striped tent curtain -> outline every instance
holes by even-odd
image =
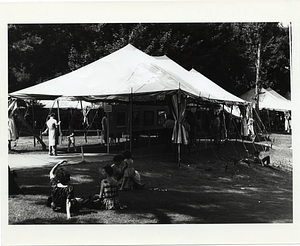
[[[184,119],[185,115],[187,102],[186,97],[184,97],[180,92],[177,94],[175,94],[171,96],[171,102],[170,106],[175,121],[175,125],[173,130],[172,139],[173,143],[186,145],[188,144],[188,140],[185,128],[183,124]]]

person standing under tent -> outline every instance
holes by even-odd
[[[212,121],[210,127],[210,131],[214,140],[215,143],[218,144],[220,139],[220,124],[221,124],[219,115],[220,114],[216,113],[213,120]]]
[[[108,143],[107,134],[107,119],[106,114],[105,112],[103,118],[102,116],[101,124],[102,128],[101,135],[106,145]]]
[[[75,143],[75,136],[74,131],[72,127],[73,126],[69,126],[67,134],[68,143],[68,147],[67,152],[70,152],[70,147],[72,143],[74,151],[75,152],[77,151]]]
[[[8,119],[8,149],[11,150],[11,141],[16,141],[18,138],[18,134],[14,118],[14,112],[16,108],[9,110]],[[13,107],[15,106],[13,105],[12,105]]]
[[[57,130],[58,125],[60,125],[61,121],[57,122],[58,121],[54,118],[55,114],[53,113],[52,112],[49,119],[46,123],[47,129],[41,134],[46,134],[48,131],[49,147],[49,155],[57,155],[58,133]]]
[[[196,147],[196,135],[197,129],[196,131],[197,125],[197,121],[196,117],[193,112],[187,110],[186,119],[190,127],[189,134],[189,142],[190,146]]]
[[[289,112],[287,110],[284,115],[285,121],[285,131],[286,133],[290,133],[291,126],[290,123],[291,117]]]
[[[173,120],[171,115],[169,115],[168,114],[167,119],[163,125],[165,128],[165,136],[166,152],[172,152],[172,137],[173,131],[175,124],[174,120]]]
[[[254,142],[256,135],[255,137],[254,128],[254,120],[251,116],[248,121],[248,135],[250,138],[252,142]]]

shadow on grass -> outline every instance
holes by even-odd
[[[152,158],[136,159],[142,179],[146,186],[143,190],[125,191],[120,192],[120,199],[123,205],[128,205],[127,209],[115,211],[107,211],[83,209],[80,214],[74,216],[71,221],[67,221],[64,215],[52,218],[56,214],[46,207],[46,197],[50,194],[49,173],[51,166],[18,170],[17,182],[24,191],[24,195],[11,200],[12,207],[17,202],[23,206],[31,206],[32,201],[41,215],[46,208],[47,215],[40,216],[24,214],[23,221],[14,220],[13,213],[10,217],[10,223],[15,224],[180,224],[246,223],[271,223],[275,221],[286,221],[291,222],[293,217],[292,210],[292,182],[291,175],[283,173],[276,169],[257,166],[252,167],[232,164],[233,153],[225,149],[218,153],[218,158],[214,158],[214,150],[208,150],[184,156],[182,167],[178,168],[177,164],[169,161],[172,155]],[[76,197],[84,197],[98,193],[101,176],[98,169],[113,162],[105,161],[100,163],[85,163],[68,165],[64,166],[71,174],[71,183],[74,187]],[[223,167],[229,159],[227,170]]]

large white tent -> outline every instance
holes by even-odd
[[[58,97],[65,96],[81,97],[87,100],[108,99],[117,96],[127,96],[133,94],[137,95],[148,94],[158,92],[165,92],[177,90],[180,83],[183,90],[192,94],[192,90],[179,78],[173,77],[161,68],[155,65],[155,59],[142,52],[131,45],[128,45],[123,48],[109,55],[79,69],[62,76],[50,80],[34,86],[10,94],[9,96],[26,99],[54,99]]]
[[[282,111],[292,110],[292,105],[291,101],[283,97],[279,94],[270,88],[265,89],[263,87],[260,91],[259,98],[259,108],[260,110],[265,109],[271,110]],[[247,101],[252,102],[255,107],[256,102],[256,98],[255,89],[251,89],[246,93],[241,96],[240,97]]]
[[[148,55],[129,44],[123,48],[84,67],[64,75],[31,87],[11,93],[10,96],[25,99],[54,99],[63,96],[73,97],[88,101],[105,100],[113,99],[116,100],[128,100],[130,95],[138,96],[164,94],[175,92],[179,90],[188,95],[195,98],[200,98],[205,100],[224,101],[236,104],[245,104],[245,101],[227,92],[199,73],[195,74],[189,72],[167,57],[155,58]]]

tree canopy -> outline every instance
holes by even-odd
[[[283,95],[290,91],[289,30],[278,23],[133,23],[104,23],[100,24],[8,24],[8,88],[11,92],[31,86],[62,75],[77,69],[103,57],[121,48],[129,43],[146,53],[155,56],[166,55],[188,70],[195,69],[228,91],[238,96],[254,87],[256,79],[256,70],[258,46],[261,42],[261,51],[259,85],[263,87],[271,87],[279,93]]]

